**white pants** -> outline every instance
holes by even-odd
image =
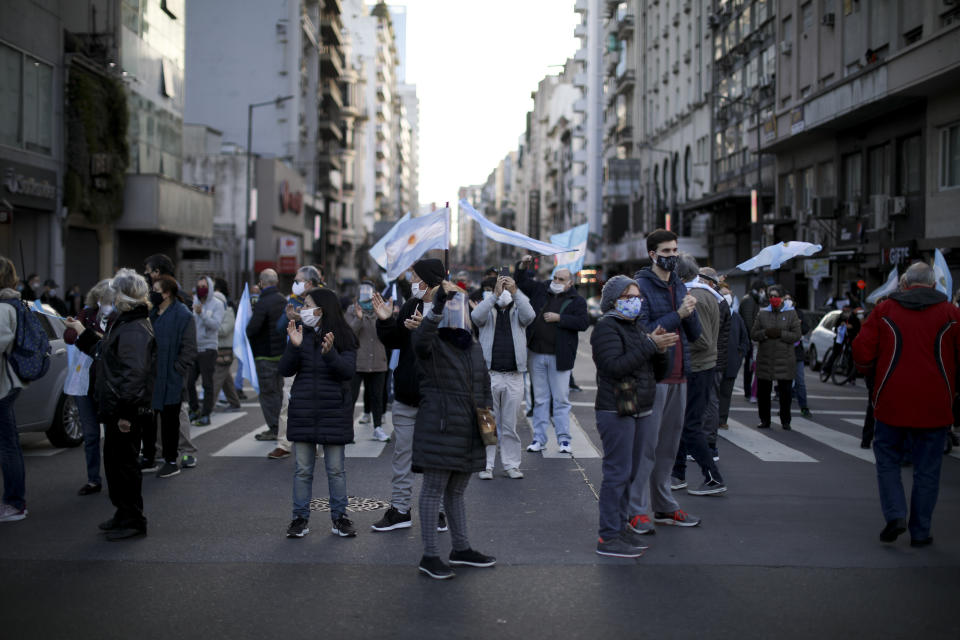
[[[519,468],[521,461],[521,442],[517,432],[517,416],[524,391],[523,374],[519,372],[504,372],[490,371],[493,411],[497,422],[498,444],[486,446],[486,469],[493,469],[498,445],[500,449],[501,460],[504,469]]]

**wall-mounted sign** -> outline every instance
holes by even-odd
[[[298,257],[300,252],[300,238],[297,236],[280,236],[278,242],[278,255],[283,256],[289,256]]]
[[[907,262],[910,256],[910,251],[909,247],[892,247],[882,249],[882,262],[887,264],[896,265],[901,265]]]
[[[57,192],[57,180],[56,173],[21,164],[8,161],[3,161],[0,165],[2,169],[2,186],[0,194],[15,206],[20,205],[35,207],[54,208]]]
[[[280,213],[288,212],[300,213],[303,206],[303,194],[301,191],[291,192],[288,181],[283,181],[280,185],[280,190],[279,194],[280,202]]]

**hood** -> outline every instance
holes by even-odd
[[[211,300],[211,295],[215,296],[214,284],[213,280],[209,277],[204,276],[203,280],[206,282],[208,289],[208,295],[206,300],[202,304],[204,305],[208,304]],[[201,304],[199,298],[194,294],[193,300],[194,304]]]
[[[889,299],[894,300],[906,309],[913,310],[923,310],[931,306],[947,301],[946,295],[931,287],[916,286],[903,291],[898,291],[889,295]]]
[[[688,290],[695,289],[704,289],[713,294],[718,303],[725,302],[724,297],[711,286],[701,282],[697,278],[685,284]]]
[[[227,306],[227,300],[223,293],[218,291],[214,291],[214,296],[219,300],[226,306]]]
[[[8,288],[0,289],[0,299],[20,299],[22,294],[14,289]]]
[[[792,301],[785,301],[781,306],[778,312],[783,312],[791,310],[795,308]],[[762,308],[761,311],[774,312],[771,305],[768,305]]]
[[[667,289],[678,282],[678,278],[675,272],[671,272],[670,278],[668,282],[663,281],[654,273],[650,267],[648,267],[638,271],[634,274],[634,278],[638,281],[642,279],[648,280],[663,288]]]

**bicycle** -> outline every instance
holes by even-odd
[[[833,365],[831,375],[834,384],[840,386],[844,385],[855,379],[856,375],[856,369],[853,358],[851,345],[845,341],[842,347],[842,351]]]

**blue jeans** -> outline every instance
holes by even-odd
[[[528,366],[531,377],[535,399],[533,419],[534,440],[542,445],[547,443],[547,431],[550,421],[550,408],[547,403],[552,399],[553,415],[553,423],[558,443],[563,440],[570,441],[569,416],[571,406],[569,402],[569,383],[571,371],[558,371],[556,367],[556,356],[530,352]]]
[[[293,517],[309,519],[313,477],[317,454],[317,445],[313,443],[294,442],[295,464],[293,491]],[[346,482],[344,465],[345,445],[321,445],[324,450],[324,459],[328,481],[331,518],[335,520],[345,514],[347,506]]]
[[[82,429],[87,471],[87,483],[98,485],[102,484],[100,472],[101,458],[100,448],[101,428],[96,412],[94,400],[88,395],[82,396],[72,396],[79,412]]]
[[[882,512],[886,522],[899,518],[907,519],[907,506],[901,474],[901,463],[907,450],[911,453],[913,465],[913,485],[911,495],[908,525],[912,540],[922,540],[930,537],[932,515],[939,492],[939,481],[946,435],[948,427],[928,428],[895,427],[876,420],[873,447],[876,458],[876,466]]]
[[[715,383],[714,368],[698,372],[687,373],[687,398],[681,440],[675,459],[672,475],[680,480],[685,480],[686,462],[686,454],[692,455],[700,467],[705,481],[712,479],[722,483],[723,479],[707,443],[707,435],[704,429],[703,419],[710,399],[711,390]]]
[[[796,366],[796,374],[793,383],[793,396],[797,399],[798,405],[801,410],[808,408],[807,395],[805,381],[805,362],[798,356]]]
[[[21,389],[14,389],[4,398],[0,400],[0,469],[2,473],[4,486],[3,503],[20,510],[25,508],[25,469],[14,410],[14,403]]]
[[[657,431],[653,414],[644,417],[620,416],[614,411],[596,411],[596,422],[603,448],[602,480],[599,495],[599,518],[598,535],[604,540],[611,540],[623,531],[630,516],[631,488],[638,477],[648,481],[654,466],[657,441]],[[645,490],[647,484],[641,484]]]

